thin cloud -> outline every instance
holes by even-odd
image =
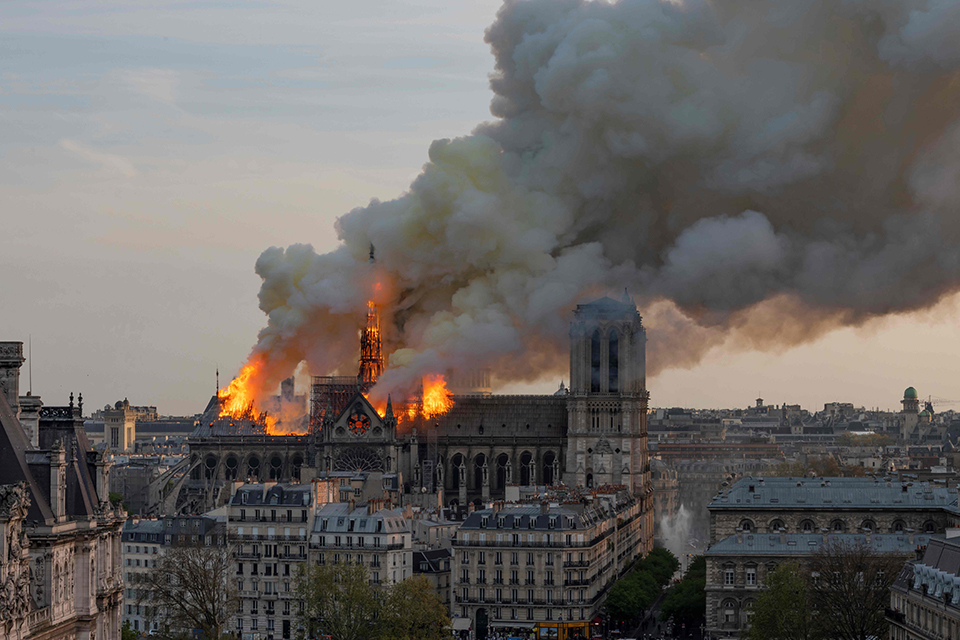
[[[100,165],[104,168],[118,172],[129,178],[139,174],[132,162],[122,156],[96,151],[82,145],[74,140],[66,139],[62,139],[59,143],[60,147],[75,154],[86,161]]]

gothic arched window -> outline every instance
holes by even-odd
[[[608,370],[609,384],[608,391],[612,393],[619,392],[618,366],[619,362],[618,343],[618,334],[615,329],[610,332],[608,343]]]
[[[592,335],[591,340],[591,392],[600,392],[601,348],[601,343],[599,330],[595,330]]]

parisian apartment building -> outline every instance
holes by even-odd
[[[556,637],[578,633],[586,638],[609,589],[623,571],[642,551],[642,504],[622,487],[610,489],[601,488],[588,495],[562,501],[561,496],[531,504],[494,503],[492,508],[478,510],[467,516],[459,528],[453,541],[453,596],[451,607],[454,630],[462,634],[485,627],[489,632],[532,632],[538,637]]]
[[[295,597],[295,579],[300,568],[308,559],[309,532],[313,526],[321,484],[317,483],[305,484],[262,483],[237,485],[227,507],[227,537],[236,565],[234,577],[240,598],[239,609],[235,618],[235,629],[238,636],[246,638],[293,638],[299,604]]]
[[[162,609],[155,609],[148,598],[141,598],[139,590],[145,576],[156,570],[158,559],[170,548],[181,545],[187,546],[200,545],[226,547],[226,524],[211,516],[201,515],[197,516],[172,516],[160,519],[149,519],[131,518],[124,523],[122,535],[121,562],[125,588],[122,621],[129,624],[134,631],[144,632],[162,629],[164,617]]]

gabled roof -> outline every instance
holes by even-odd
[[[30,448],[30,444],[22,427],[8,404],[4,394],[0,394],[0,484],[11,484],[22,482],[27,484],[31,499],[28,514],[28,520],[43,522],[53,520],[54,516],[48,504],[43,491],[29,470],[26,459],[26,453]]]

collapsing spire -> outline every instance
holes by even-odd
[[[373,301],[369,300],[366,325],[361,333],[360,350],[360,364],[358,376],[359,386],[365,391],[375,385],[383,370],[382,345],[381,340],[379,312],[377,306]]]

